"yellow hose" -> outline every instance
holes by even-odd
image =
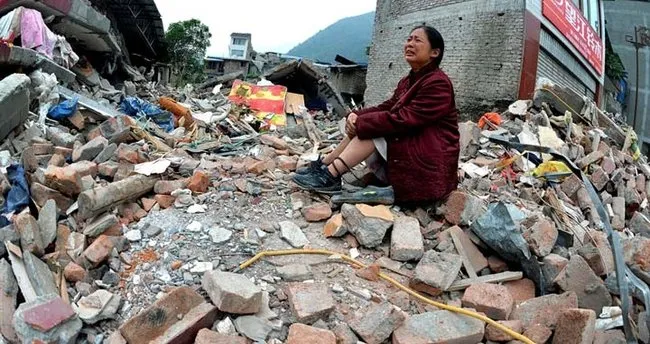
[[[415,291],[407,287],[390,277],[380,272],[379,277],[395,286],[403,291],[425,303],[432,305],[438,308],[465,315],[482,321],[496,328],[509,335],[515,339],[526,344],[535,344],[532,340],[514,331],[485,316],[469,310],[440,303],[429,299],[421,295]],[[259,253],[239,266],[240,271],[245,269],[263,257],[272,256],[293,255],[302,254],[335,255],[341,257],[341,259],[359,268],[366,268],[367,266],[360,262],[346,255],[327,250],[319,249],[297,249],[293,250],[264,251]]]

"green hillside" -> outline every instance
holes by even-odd
[[[371,12],[359,16],[351,17],[342,19],[316,34],[304,42],[291,49],[288,54],[307,58],[324,62],[334,62],[334,58],[338,54],[359,63],[367,63],[368,57],[366,54],[366,49],[371,43],[375,12]]]

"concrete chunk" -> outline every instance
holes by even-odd
[[[442,311],[429,312],[412,316],[405,321],[403,325],[396,330],[393,335],[393,344],[444,344],[455,344],[478,343],[482,341],[484,334],[484,323],[479,320],[447,311],[441,310]]]
[[[424,245],[419,223],[418,219],[411,217],[399,217],[395,219],[391,236],[391,241],[390,256],[393,260],[400,261],[404,261],[419,260],[424,253]]]
[[[311,324],[320,319],[326,319],[334,309],[334,301],[326,285],[313,283],[308,284],[304,283],[291,283],[287,288],[286,292],[293,314],[299,323]]]
[[[459,191],[454,191],[449,196],[444,206],[445,219],[450,223],[454,225],[461,225],[465,226],[468,225],[475,220],[482,214],[484,205],[482,200],[477,197],[465,192]]]
[[[41,210],[39,214],[38,222],[44,247],[46,247],[53,243],[56,238],[57,224],[57,213],[56,204],[54,200],[48,200],[45,204]]]
[[[21,304],[16,311],[13,323],[18,336],[23,343],[43,343],[74,344],[78,334],[82,328],[82,322],[75,314],[71,307],[59,297],[54,294],[42,296],[32,301]]]
[[[358,205],[344,204],[341,209],[341,213],[345,221],[345,226],[349,232],[353,234],[359,243],[361,245],[369,248],[373,248],[378,246],[382,243],[387,231],[393,224],[392,216],[389,210],[387,214],[374,214],[378,216],[368,216],[363,213]],[[370,211],[378,209],[376,212],[379,213],[379,209],[387,209],[385,206],[378,206],[376,207],[371,207]],[[390,220],[384,215],[390,215]],[[370,212],[366,214],[373,215]]]
[[[433,295],[438,295],[451,286],[460,271],[462,264],[462,257],[456,254],[440,253],[433,251],[427,251],[415,268],[415,272],[414,277],[411,282],[411,287],[417,290]]]
[[[30,97],[30,93],[29,89],[31,84],[30,78],[23,74],[13,74],[8,76],[0,81],[0,106],[3,110],[3,114],[0,118],[0,140],[4,140],[8,135],[12,131],[27,119],[29,113]]]
[[[102,136],[98,136],[85,144],[78,148],[73,150],[72,157],[73,162],[75,162],[95,159],[106,147],[108,144],[108,140]]]
[[[235,314],[256,314],[260,309],[262,301],[262,293],[261,289],[244,276],[239,274],[226,272],[214,271],[210,271],[204,274],[202,282],[202,286],[218,309],[224,312]]]
[[[349,324],[353,331],[359,335],[367,344],[379,344],[383,342],[404,322],[405,318],[404,314],[398,309],[390,303],[385,302],[380,304],[371,306],[365,311],[363,316],[353,319]]]
[[[14,224],[16,229],[20,236],[20,241],[22,250],[31,252],[39,256],[43,256],[45,248],[37,221],[33,216],[28,213],[21,213],[15,217]]]

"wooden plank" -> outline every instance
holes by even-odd
[[[513,272],[509,271],[506,272],[473,278],[470,278],[456,281],[445,291],[458,291],[463,290],[467,288],[471,285],[477,283],[495,283],[511,281],[519,280],[523,278],[523,272]]]
[[[23,261],[22,256],[22,252],[19,248],[6,240],[5,245],[7,249],[9,258],[11,262],[11,266],[19,287],[21,291],[26,302],[28,302],[36,300],[37,296],[36,292],[30,280]]]
[[[458,232],[453,227],[450,233],[453,241],[457,251],[461,257],[466,271],[471,279],[477,278],[478,276],[463,246]],[[455,227],[459,230],[461,228]]]

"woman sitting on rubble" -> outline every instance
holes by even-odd
[[[350,113],[347,118],[345,131],[347,135],[336,149],[324,158],[314,162],[307,168],[297,172],[292,180],[303,189],[323,193],[337,193],[341,191],[341,175],[365,160],[380,180],[393,187],[396,201],[409,203],[441,200],[457,187],[457,174],[459,151],[458,113],[455,104],[455,98],[452,84],[447,75],[439,68],[444,52],[444,42],[440,32],[428,26],[418,26],[411,32],[404,46],[404,56],[412,71],[399,82],[392,98],[377,106]]]

